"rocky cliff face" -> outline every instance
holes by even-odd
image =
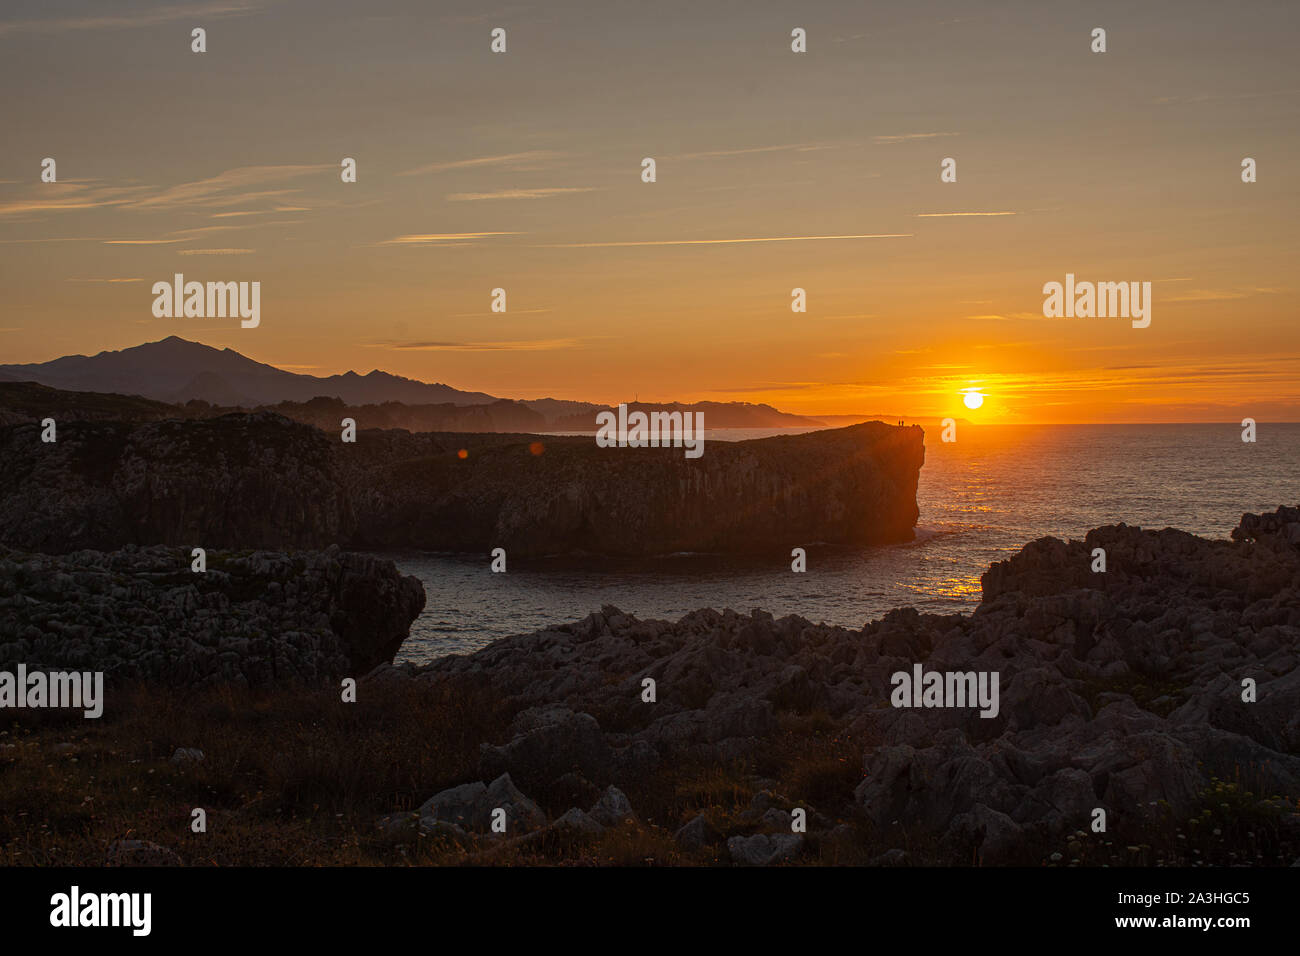
[[[1172,834],[1214,794],[1213,807],[1250,798],[1295,849],[1300,832],[1300,549],[1300,509],[1281,509],[1274,515],[1244,517],[1235,543],[1121,526],[1096,529],[1083,542],[1037,541],[984,575],[984,601],[974,615],[935,616],[900,609],[858,631],[812,624],[797,617],[698,610],[675,622],[640,620],[609,607],[577,623],[497,642],[473,655],[448,658],[422,668],[388,666],[371,679],[484,682],[524,709],[506,739],[484,743],[480,770],[485,779],[506,772],[525,789],[553,786],[561,774],[577,773],[595,785],[628,785],[661,764],[760,757],[790,715],[826,714],[838,732],[866,742],[860,782],[807,813],[814,822],[850,803],[875,827],[904,841],[952,848],[952,858],[969,861],[974,846],[983,862],[1035,862],[1091,831],[1094,809],[1107,811],[1110,830],[1141,844],[1155,828]],[[975,707],[901,708],[891,706],[891,674],[925,671],[998,673],[1000,690],[996,717],[980,717]],[[1279,850],[1245,827],[1234,835],[1247,863]],[[1090,572],[1094,546],[1107,550],[1107,572]],[[1154,863],[1156,848],[1134,846],[1130,862]],[[773,838],[791,839],[787,814],[778,816]],[[642,700],[644,679],[656,682],[657,702]],[[1246,678],[1256,682],[1254,702],[1242,700]],[[787,794],[788,802],[808,807],[807,794]]]
[[[343,472],[357,518],[357,544],[484,552],[498,546],[519,555],[577,552],[628,555],[771,550],[787,556],[792,547],[815,543],[868,544],[910,540],[917,517],[916,487],[924,456],[922,430],[869,423],[841,429],[733,443],[709,442],[701,459],[687,460],[681,448],[598,448],[593,439],[522,436],[440,436],[390,432],[369,434],[347,450]],[[469,453],[463,461],[454,454],[461,447]]]
[[[140,679],[187,687],[226,682],[252,686],[312,683],[367,671],[392,659],[426,600],[418,579],[400,575],[391,562],[337,550],[286,554],[266,552],[207,553],[207,573],[193,573],[189,549],[130,547],[111,553],[82,551],[59,557],[23,553],[0,548],[0,669],[12,671],[20,662],[29,670],[102,670],[109,681]]]
[[[221,548],[310,548],[345,542],[353,522],[346,497],[340,488],[329,444],[321,431],[266,413],[203,420],[127,423],[71,421],[59,425],[57,443],[42,443],[38,425],[19,425],[0,429],[0,542],[22,549],[57,553],[86,548],[109,550],[127,545],[171,544]]]
[[[42,444],[38,425],[0,427],[0,539],[11,546],[49,552],[155,544],[276,549],[329,546],[477,551],[500,547],[517,556],[581,551],[630,555],[691,551],[780,551],[815,543],[864,544],[910,540],[918,515],[915,494],[924,454],[922,430],[871,423],[815,433],[734,443],[708,442],[703,458],[689,461],[681,449],[600,449],[591,438],[362,431],[354,445],[266,412],[201,420],[127,423],[70,421],[60,425],[57,443]]]

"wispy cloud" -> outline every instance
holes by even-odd
[[[246,248],[214,248],[212,249],[201,249],[183,250],[178,253],[186,256],[197,255],[218,255],[220,256],[250,254],[257,250]]]
[[[1198,289],[1181,295],[1170,297],[1164,301],[1174,302],[1224,301],[1245,298],[1248,293],[1226,290],[1210,290]]]
[[[551,187],[553,188],[511,189],[480,193],[455,193],[447,195],[448,201],[471,201],[513,199],[539,199],[568,194],[596,191],[601,187]]]
[[[562,153],[542,150],[441,162],[428,164],[400,172],[399,175],[408,176],[440,172],[449,170],[499,166],[510,168],[520,168],[550,161],[562,156]]]
[[[793,186],[812,185],[818,183],[817,179],[807,179],[801,180],[785,178],[778,181],[729,183],[713,186],[698,187],[698,192],[713,192],[743,190],[752,191],[763,189],[786,189]],[[860,173],[855,177],[859,179],[880,178],[881,173]],[[688,210],[699,207],[692,206],[682,206],[681,210]]]
[[[182,20],[186,21],[247,15],[255,12],[265,4],[254,0],[216,0],[205,3],[168,4],[142,9],[98,15],[74,16],[37,20],[18,20],[0,21],[0,37],[24,33],[56,33],[76,31],[112,30],[150,27]]]
[[[717,388],[707,388],[702,391],[709,393],[754,393],[774,391],[798,391],[818,387],[821,383],[793,383],[774,382],[760,385],[745,385]]]
[[[958,132],[929,132],[925,133],[915,133],[873,136],[873,142],[880,144],[894,144],[902,142],[927,139],[960,136]]]
[[[122,239],[102,240],[104,244],[121,245],[156,245],[182,243],[190,240],[182,238],[175,239]]]
[[[527,314],[543,314],[552,312],[553,310],[549,308],[529,309],[512,309],[509,314],[513,316]],[[480,318],[485,314],[485,312],[460,313],[452,314],[452,317],[475,318]]]
[[[1183,294],[1166,299],[1167,302],[1181,302],[1226,301],[1242,299],[1257,295],[1275,294],[1283,290],[1273,288],[1253,288],[1249,289],[1195,289]]]
[[[485,238],[504,236],[520,235],[520,233],[508,232],[475,232],[473,233],[439,234],[416,234],[399,236],[389,240],[385,240],[377,244],[383,246],[407,246],[418,245],[447,246],[466,245]]]
[[[189,208],[215,208],[254,204],[269,200],[276,201],[269,211],[297,209],[302,207],[284,206],[285,198],[301,190],[290,188],[258,189],[252,187],[281,184],[289,180],[334,168],[323,164],[244,167],[228,170],[216,176],[167,187],[139,185],[121,186],[104,185],[96,181],[74,181],[35,185],[21,198],[0,203],[0,218],[31,217],[40,219],[40,214],[88,210],[108,207],[148,211]],[[260,214],[258,210],[242,210],[228,215]]]
[[[916,214],[916,218],[937,218],[960,217],[984,217],[1013,216],[1018,214],[1013,211],[991,211],[989,212],[964,212],[930,213]]]
[[[70,182],[41,184],[32,188],[28,195],[22,198],[0,203],[0,217],[8,218],[36,213],[61,212],[127,205],[145,187],[102,186],[92,182]]]
[[[575,348],[580,345],[581,340],[573,338],[526,340],[486,342],[464,342],[422,341],[398,343],[363,343],[363,347],[410,351],[466,351],[475,352],[498,351],[551,351]]]
[[[186,241],[209,233],[255,229],[281,225],[300,224],[306,220],[301,219],[291,220],[249,221],[237,224],[194,227],[171,231],[165,235],[172,236],[178,235],[188,237],[171,241]]]
[[[913,234],[866,234],[862,235],[806,236],[716,239],[700,240],[671,240],[546,244],[542,247],[557,248],[577,248],[701,245],[803,241],[881,239],[911,238]]]
[[[1217,93],[1213,94],[1203,92],[1191,94],[1157,97],[1148,100],[1148,104],[1158,106],[1188,104],[1197,104],[1214,101],[1220,101],[1232,99],[1249,99],[1274,96],[1285,96],[1300,93],[1300,88],[1281,89],[1264,91],[1254,91],[1232,94]]]
[[[253,166],[230,169],[215,176],[166,188],[154,195],[133,202],[132,207],[140,209],[175,208],[190,206],[220,207],[284,194],[296,191],[283,189],[273,190],[248,191],[249,187],[281,182],[335,168],[327,164],[306,165]]]
[[[819,151],[834,148],[831,144],[802,143],[794,144],[774,145],[717,150],[671,155],[664,158],[672,160],[687,160],[731,157],[741,155],[791,151],[796,152],[808,152]]]
[[[108,283],[112,284],[121,283],[131,283],[144,281],[143,278],[70,278],[66,281],[75,282],[100,283]]]

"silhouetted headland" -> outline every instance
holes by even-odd
[[[355,443],[270,412],[197,419],[136,422],[67,420],[58,424],[57,443],[43,443],[39,424],[0,426],[0,524],[3,542],[17,548],[55,553],[85,548],[111,550],[127,544],[279,549],[330,547],[481,552],[503,547],[512,556],[576,553],[643,555],[683,552],[789,551],[812,544],[867,545],[911,540],[918,515],[916,488],[925,453],[921,428],[870,423],[804,434],[735,442],[709,442],[702,458],[690,461],[676,448],[597,448],[592,438],[507,434],[411,433],[401,430],[358,430]]]

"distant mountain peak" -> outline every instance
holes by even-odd
[[[250,358],[231,348],[219,349],[172,334],[160,340],[118,350],[105,350],[93,356],[66,356],[43,363],[0,365],[0,379],[28,380],[59,389],[140,396],[166,402],[182,402],[198,399],[220,404],[260,405],[291,401],[306,401],[319,396],[338,398],[352,405],[383,403],[480,405],[498,400],[487,393],[463,391],[441,383],[428,383],[398,376],[376,369],[364,375],[351,370],[341,375],[317,376],[294,373]]]

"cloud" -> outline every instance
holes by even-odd
[[[212,249],[196,249],[179,251],[179,254],[187,256],[192,255],[233,255],[250,254],[257,250],[246,248],[214,248]]]
[[[553,310],[548,308],[532,309],[525,309],[521,310],[511,308],[509,314],[513,316],[525,314],[543,314],[552,312]],[[451,317],[476,318],[480,318],[485,314],[485,312],[460,313],[452,314]]]
[[[167,4],[147,9],[98,15],[39,20],[0,21],[0,37],[23,33],[57,33],[84,30],[109,30],[151,27],[166,23],[247,15],[256,12],[263,4],[254,0],[214,0],[214,2],[181,4]]]
[[[445,234],[421,234],[405,235],[382,241],[377,245],[386,246],[430,245],[437,246],[455,246],[466,245],[481,239],[491,237],[520,235],[520,233],[508,232],[477,232],[473,233]]]
[[[1185,294],[1168,298],[1165,302],[1189,302],[1234,300],[1246,297],[1244,293],[1210,290],[1194,290]]]
[[[600,187],[556,187],[552,188],[518,189],[510,189],[484,193],[456,193],[447,195],[448,201],[471,201],[509,199],[534,199],[547,198],[558,195],[595,191]]]
[[[33,213],[69,211],[128,205],[143,187],[113,187],[74,182],[40,184],[26,197],[8,202],[0,203],[0,217],[18,216]]]
[[[958,132],[931,132],[927,133],[919,133],[873,136],[873,141],[878,144],[895,144],[901,142],[924,139],[960,136]]]
[[[919,218],[971,217],[1006,216],[1013,216],[1018,214],[1013,211],[996,211],[994,212],[959,212],[915,214]]]
[[[833,145],[805,143],[799,144],[775,145],[718,150],[672,155],[664,158],[672,160],[686,160],[729,157],[733,156],[784,151],[809,152],[835,148]]]
[[[774,382],[765,384],[703,389],[709,393],[756,393],[774,391],[790,391],[805,390],[816,387],[820,387],[822,383],[810,383],[794,382],[790,383],[778,382]]]
[[[188,238],[168,241],[183,242],[210,233],[254,229],[280,225],[299,224],[306,220],[301,219],[296,220],[279,220],[255,222],[245,222],[241,224],[225,225],[215,225],[175,230],[166,234],[170,236],[181,235]]]
[[[40,184],[22,198],[0,204],[0,217],[11,217],[39,213],[71,211],[110,207],[146,211],[192,207],[215,208],[247,204],[297,193],[297,189],[253,189],[249,187],[278,183],[333,168],[329,165],[284,165],[245,167],[228,170],[214,177],[167,187],[145,186],[104,186],[95,181]]]
[[[70,278],[65,281],[76,282],[103,283],[131,283],[144,281],[144,278]]]
[[[754,191],[762,189],[783,189],[794,186],[813,185],[820,181],[813,179],[797,180],[795,179],[784,178],[778,181],[764,182],[750,182],[730,183],[721,185],[698,187],[698,192],[711,192],[741,190]],[[858,179],[881,178],[881,173],[857,173],[854,178]],[[682,209],[690,209],[695,207],[683,206]]]
[[[187,239],[182,238],[178,239],[124,239],[102,240],[104,244],[127,245],[147,245],[170,244],[181,243],[191,241]]]
[[[133,202],[131,206],[138,209],[177,208],[189,206],[217,207],[237,204],[255,199],[287,194],[298,190],[279,190],[247,191],[248,187],[284,181],[335,168],[328,164],[304,165],[254,166],[229,169],[215,176],[166,188],[155,195]]]
[[[557,339],[484,342],[460,342],[422,341],[399,343],[364,343],[363,347],[410,351],[545,351],[568,349],[578,347],[581,340],[572,338]]]
[[[458,169],[477,168],[487,166],[504,166],[510,168],[517,168],[557,158],[565,154],[552,151],[529,151],[524,152],[428,164],[401,172],[397,175],[408,176]]]
[[[801,241],[874,239],[912,238],[912,234],[867,234],[863,235],[767,237],[761,238],[743,238],[700,240],[672,240],[547,244],[541,247],[558,248],[628,247],[643,246],[665,246],[755,243]]]

